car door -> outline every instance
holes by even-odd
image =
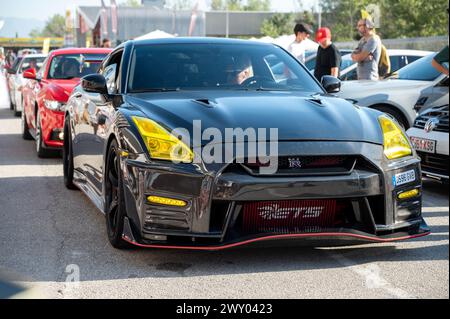
[[[34,132],[36,125],[36,112],[37,96],[42,87],[46,83],[45,76],[51,57],[48,57],[44,62],[42,66],[36,75],[36,80],[28,80],[23,90],[24,114],[31,132],[35,133]]]
[[[115,111],[111,100],[100,94],[87,92],[79,88],[80,92],[72,96],[79,101],[73,103],[77,106],[78,120],[74,128],[76,136],[74,140],[74,161],[75,166],[80,168],[86,179],[100,197],[102,193],[103,167],[103,153],[106,146],[109,128],[110,128]],[[110,95],[118,93],[118,76],[122,55],[122,51],[112,54],[100,69],[99,73],[103,75],[107,81],[108,93]]]

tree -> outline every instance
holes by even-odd
[[[243,0],[212,0],[211,5],[211,10],[223,11],[227,10],[234,11],[269,11],[271,6],[270,0],[247,0],[245,5]]]
[[[42,31],[38,29],[34,29],[29,33],[30,37],[64,37],[65,31],[65,19],[62,15],[56,14],[55,14],[47,20],[46,24]]]
[[[261,33],[266,36],[269,36],[274,38],[279,36],[288,34],[292,34],[295,24],[301,22],[309,24],[314,27],[315,23],[314,18],[311,12],[306,11],[297,14],[291,13],[276,13],[270,18],[264,20],[261,27]]]
[[[448,24],[447,3],[439,0],[382,0],[378,1],[368,0],[321,0],[323,24],[331,28],[335,42],[355,39],[359,38],[356,28],[356,21],[361,18],[361,9],[365,9],[370,3],[376,3],[380,9],[380,25],[377,31],[384,38],[422,37],[444,35],[448,34],[447,26]]]
[[[121,2],[117,5],[121,6],[136,7],[142,6],[141,5],[141,1],[137,0],[126,0]]]

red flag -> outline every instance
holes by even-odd
[[[104,2],[104,0],[101,0],[102,7],[101,12],[101,32],[103,36],[107,38],[108,36],[108,19],[106,6]]]
[[[115,0],[111,0],[111,18],[112,32],[113,34],[117,34],[118,28],[118,20],[117,5]]]
[[[80,14],[79,16],[79,23],[80,31],[83,35],[84,34],[89,31],[89,28],[86,23],[84,19]]]
[[[192,36],[196,25],[197,16],[198,6],[198,1],[194,6],[192,12],[190,23],[189,27],[188,36]]]

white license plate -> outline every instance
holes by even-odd
[[[424,139],[422,138],[412,137],[410,138],[414,148],[418,151],[420,151],[434,154],[436,149],[436,141],[434,140]]]
[[[393,184],[394,186],[398,186],[412,182],[416,180],[416,177],[415,170],[411,170],[406,172],[397,174],[394,176],[393,177]]]

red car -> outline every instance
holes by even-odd
[[[99,66],[103,59],[112,51],[111,49],[83,48],[72,48],[68,49],[61,49],[53,51],[48,56],[39,72],[36,74],[34,69],[29,69],[24,72],[23,77],[32,80],[23,89],[23,102],[24,110],[22,113],[22,135],[24,139],[36,139],[36,150],[39,157],[47,157],[59,153],[63,145],[64,138],[63,134],[64,116],[65,106],[73,89],[79,82],[81,77],[89,74],[96,73]]]

